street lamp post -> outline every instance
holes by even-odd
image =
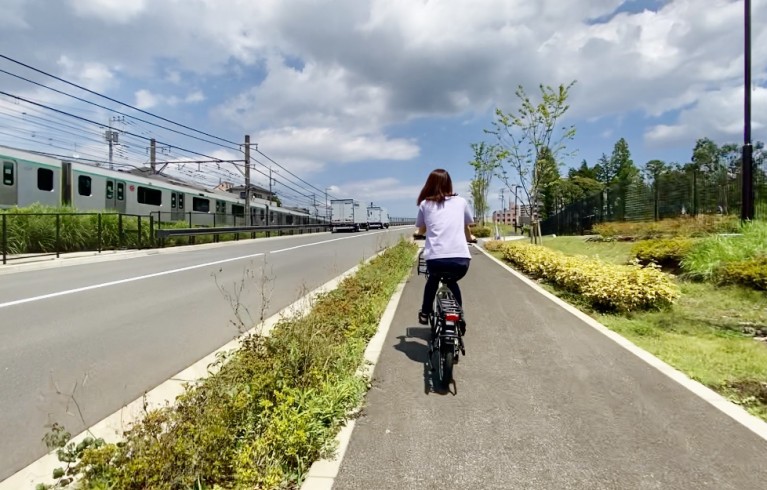
[[[744,222],[754,219],[753,167],[753,149],[751,141],[751,31],[750,22],[751,0],[744,0],[745,37],[744,96],[744,144],[742,152],[742,195],[741,218]]]

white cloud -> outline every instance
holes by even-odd
[[[472,0],[261,0],[255,3],[238,0],[154,1],[74,0],[67,2],[28,0],[13,4],[13,27],[0,32],[0,42],[18,47],[19,57],[33,64],[57,60],[56,73],[85,83],[90,89],[113,89],[131,80],[140,86],[129,88],[140,108],[176,107],[188,102],[218,104],[212,111],[215,123],[255,135],[265,150],[308,172],[319,172],[331,163],[364,160],[411,160],[421,156],[418,140],[389,136],[392,126],[424,117],[472,119],[497,106],[509,109],[517,105],[513,90],[521,83],[533,94],[539,82],[555,85],[578,79],[572,93],[570,118],[596,118],[639,111],[654,117],[680,115],[678,119],[647,131],[647,142],[666,145],[706,131],[730,135],[736,126],[737,95],[734,91],[742,71],[742,2],[719,0],[679,0],[652,3],[661,7],[637,13],[613,13],[633,2],[617,0],[488,0],[478,3]],[[767,0],[752,1],[754,80],[767,79],[767,28]],[[766,123],[764,112],[754,110],[755,128]],[[148,84],[159,80],[175,85],[175,89]],[[718,104],[718,93],[729,102]],[[187,87],[205,87],[205,93]]]
[[[200,91],[191,92],[182,99],[174,95],[170,96],[165,96],[153,93],[146,89],[142,89],[135,92],[135,104],[139,109],[146,110],[160,105],[175,106],[183,103],[192,104],[201,102],[205,100],[204,94]]]
[[[115,81],[115,74],[109,66],[102,63],[77,61],[63,54],[59,59],[57,63],[62,73],[61,77],[78,84],[83,85],[92,90],[97,91],[104,91],[112,87]]]
[[[744,114],[743,110],[744,92],[743,87],[728,87],[708,92],[699,102],[692,107],[681,112],[676,122],[672,124],[665,124],[653,126],[646,131],[645,138],[648,142],[656,146],[668,146],[693,141],[699,138],[708,137],[716,141],[742,141],[744,126]],[[767,88],[758,87],[752,93],[752,133],[758,134],[764,131],[767,126],[763,115],[767,113]]]
[[[131,21],[145,11],[146,5],[146,0],[70,0],[70,2],[77,15],[85,17],[94,17],[107,23],[126,23]]]

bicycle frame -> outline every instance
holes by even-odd
[[[446,284],[444,278],[440,277],[439,287],[435,297],[434,304],[429,319],[431,334],[429,342],[429,369],[433,372],[435,367],[432,361],[434,351],[439,353],[438,375],[445,387],[452,381],[452,371],[453,363],[458,359],[459,353],[465,356],[465,349],[460,326],[463,321],[463,311]],[[421,254],[419,254],[418,274],[429,275],[426,263]]]

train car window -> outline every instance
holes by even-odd
[[[54,187],[54,172],[50,169],[38,168],[37,175],[37,186],[39,190],[44,191],[52,191]]]
[[[226,212],[226,202],[217,200],[216,203],[216,213],[221,214],[225,214]]]
[[[265,220],[265,209],[261,209],[260,216],[260,220],[263,221]]]
[[[156,206],[160,206],[162,203],[162,192],[159,190],[141,186],[137,187],[137,197],[138,203]]]
[[[117,185],[117,200],[119,201],[123,201],[125,196],[124,195],[125,186],[123,182],[118,182]]]
[[[171,195],[171,207],[172,209],[176,209],[177,205],[177,194],[174,192],[172,192]]]
[[[234,216],[239,217],[244,217],[245,213],[244,208],[245,210],[244,206],[232,204],[232,212]]]
[[[210,200],[196,197],[193,197],[193,211],[198,212],[209,212],[210,208]]]
[[[178,196],[178,208],[179,210],[183,210],[184,208],[184,194],[179,193]]]
[[[106,180],[106,199],[110,199],[110,200],[114,198],[114,181],[110,180]]]
[[[91,177],[82,175],[78,177],[78,191],[79,195],[84,196],[92,196],[92,181]]]
[[[10,186],[14,184],[14,166],[13,162],[9,162],[5,161],[7,162],[3,162],[3,184]]]

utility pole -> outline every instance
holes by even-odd
[[[745,36],[745,61],[744,72],[745,76],[744,89],[744,144],[742,152],[742,196],[741,217],[742,221],[746,221],[753,220],[754,216],[753,166],[753,149],[751,141],[751,24],[750,20],[751,12],[751,0],[744,0]]]
[[[250,135],[245,135],[245,145],[244,149],[245,161],[245,206],[246,226],[252,226],[252,223],[250,211],[250,190],[251,186],[250,179]]]
[[[505,224],[505,216],[506,218],[505,211],[505,204],[504,193],[505,189],[501,188],[500,194],[501,206],[501,219],[504,224]]]
[[[326,222],[330,222],[330,212],[328,198],[328,189],[326,186],[325,191],[325,216]]]
[[[150,141],[150,162],[151,172],[153,176],[157,173],[156,168],[156,141],[153,137]]]
[[[520,218],[518,202],[518,190],[520,187],[519,185],[515,185],[514,190],[514,231],[516,234],[517,228],[520,224],[519,220]]]
[[[108,124],[108,128],[105,132],[104,136],[108,144],[108,149],[109,166],[110,170],[114,170],[113,161],[113,145],[117,144],[119,140],[118,132],[112,130],[112,118],[110,118]]]

